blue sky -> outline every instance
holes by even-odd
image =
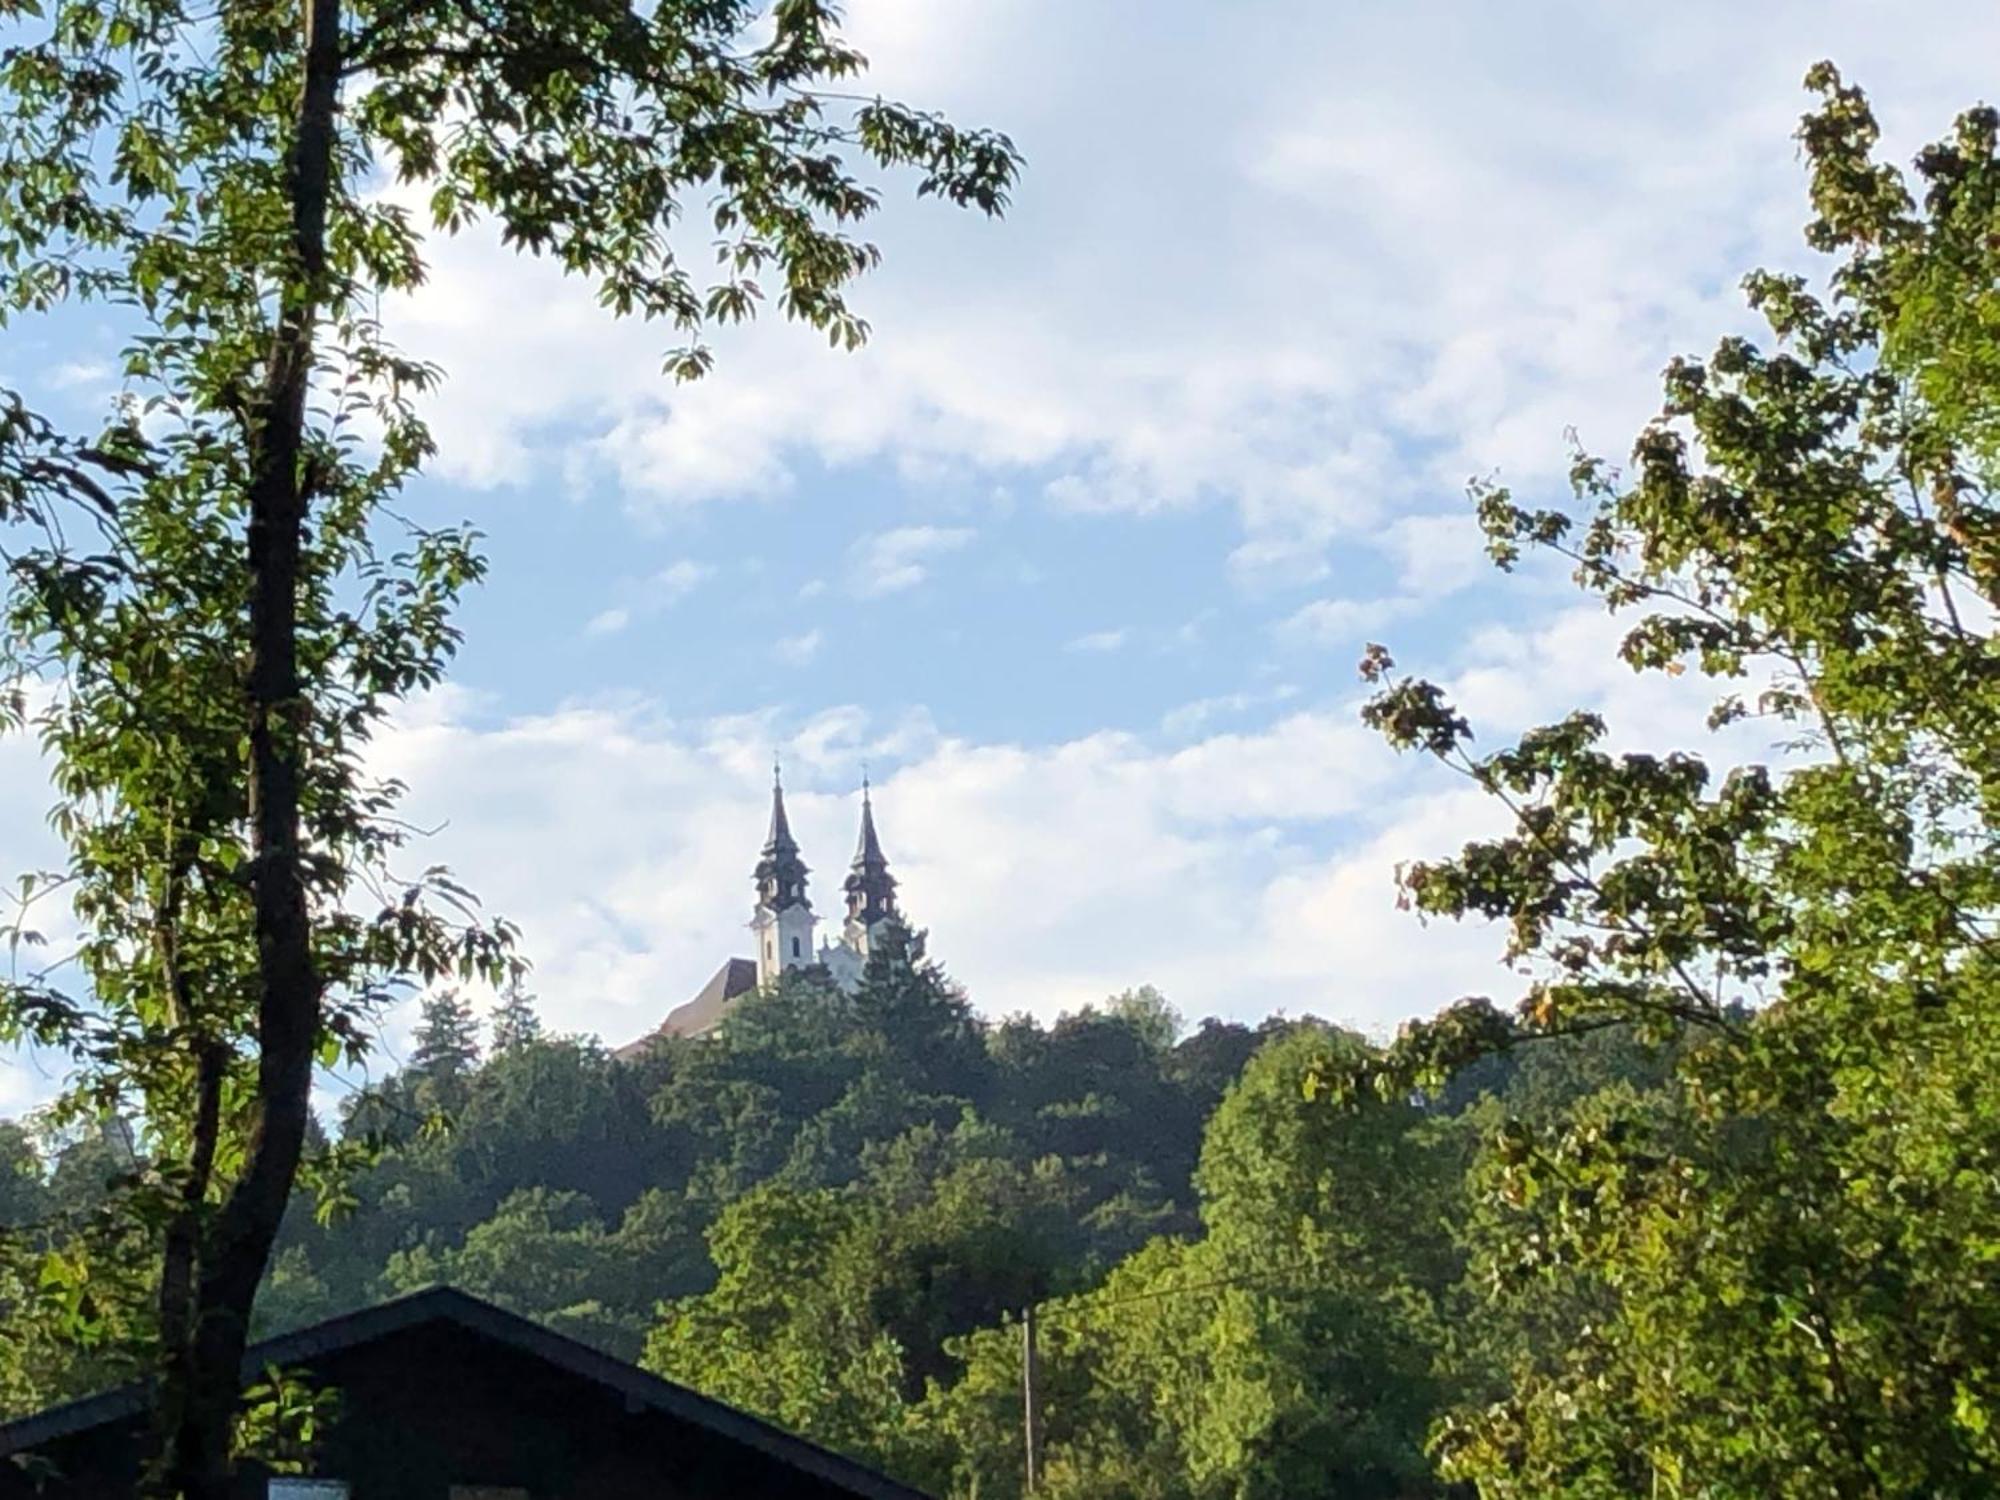
[[[1440,772],[1394,760],[1355,725],[1354,659],[1369,638],[1453,684],[1492,736],[1588,701],[1629,741],[1698,743],[1699,706],[1608,661],[1613,630],[1551,576],[1489,577],[1461,495],[1468,476],[1493,473],[1530,494],[1560,481],[1568,430],[1618,456],[1653,408],[1660,366],[1744,323],[1735,283],[1754,264],[1809,266],[1794,128],[1806,66],[1828,55],[1873,93],[1900,157],[1993,88],[2000,20],[1979,4],[1295,4],[1104,0],[854,0],[851,27],[883,91],[1011,132],[1028,159],[1013,213],[995,225],[891,193],[874,231],[886,263],[856,294],[876,338],[851,357],[774,322],[722,340],[718,374],[690,389],[661,380],[659,331],[607,323],[582,289],[476,235],[435,246],[428,289],[387,313],[402,342],[450,375],[432,415],[444,452],[419,501],[434,518],[472,517],[489,533],[493,579],[464,612],[469,641],[454,680],[382,743],[382,764],[412,780],[414,815],[446,824],[432,851],[522,926],[551,1020],[623,1042],[687,997],[742,940],[771,753],[780,748],[824,913],[852,845],[860,764],[872,766],[882,832],[912,914],[984,1010],[1053,1013],[1131,984],[1156,983],[1189,1015],[1314,1011],[1378,1030],[1472,990],[1507,993],[1493,932],[1422,930],[1393,904],[1396,860],[1450,848],[1489,816]],[[0,374],[44,404],[91,412],[116,390],[109,329],[78,319],[8,337]],[[36,857],[37,771],[22,745],[0,749],[0,856]]]

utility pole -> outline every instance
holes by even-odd
[[[1024,1425],[1026,1492],[1032,1494],[1038,1490],[1040,1475],[1040,1416],[1038,1406],[1038,1356],[1035,1309],[1030,1303],[1023,1311],[1022,1327],[1023,1341],[1023,1411]]]

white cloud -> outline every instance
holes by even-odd
[[[1415,596],[1428,605],[1492,574],[1493,565],[1485,550],[1486,539],[1468,503],[1449,513],[1405,515],[1389,526],[1377,543],[1398,565],[1398,588],[1403,594]]]
[[[773,655],[782,662],[794,666],[803,666],[810,663],[817,655],[824,641],[823,631],[818,626],[799,634],[782,638],[773,645]]]
[[[989,1014],[1025,1010],[1048,1016],[1138,982],[1157,982],[1190,1011],[1255,1018],[1278,1006],[1382,1026],[1451,998],[1498,946],[1497,935],[1415,971],[1437,978],[1434,991],[1382,964],[1358,979],[1354,955],[1414,948],[1425,939],[1393,903],[1389,832],[1429,803],[1403,800],[1442,783],[1387,752],[1341,703],[1172,750],[1103,732],[1041,747],[945,738],[921,716],[884,726],[856,707],[826,711],[786,731],[769,714],[688,725],[655,719],[644,707],[577,707],[480,728],[460,702],[447,699],[383,739],[382,768],[412,784],[411,819],[449,825],[419,853],[448,864],[496,911],[520,921],[551,1019],[620,1040],[647,1029],[741,945],[748,872],[765,819],[770,744],[782,744],[791,820],[824,887],[853,843],[859,763],[875,766],[877,815],[912,918],[931,930],[934,948]],[[1297,917],[1319,883],[1344,880],[1343,930]],[[1314,831],[1354,821],[1365,833],[1355,854],[1331,857]],[[550,875],[589,869],[588,881]]]
[[[48,376],[49,384],[56,389],[71,389],[81,386],[96,384],[106,380],[113,374],[113,367],[104,361],[72,361],[60,364]]]
[[[1180,737],[1200,730],[1216,718],[1245,712],[1256,700],[1248,692],[1207,697],[1181,705],[1163,715],[1160,724],[1162,732],[1173,737]]]
[[[649,598],[658,605],[670,604],[683,599],[714,574],[714,566],[689,559],[680,559],[654,574],[648,590]]]
[[[1325,1015],[1378,1032],[1468,992],[1511,997],[1519,981],[1497,965],[1503,934],[1479,924],[1425,928],[1395,903],[1394,868],[1403,859],[1444,855],[1499,824],[1500,811],[1423,757],[1397,757],[1359,724],[1354,699],[1291,707],[1263,722],[1176,745],[1106,730],[1040,745],[954,738],[919,711],[889,722],[849,704],[796,721],[770,710],[694,722],[673,721],[644,699],[570,705],[550,713],[496,718],[492,702],[450,687],[417,699],[376,744],[374,768],[411,786],[405,817],[441,831],[409,851],[411,862],[447,864],[495,912],[519,922],[550,1022],[620,1042],[653,1026],[741,945],[749,869],[764,825],[771,747],[782,748],[792,820],[826,892],[853,840],[859,766],[876,769],[876,810],[912,919],[932,930],[934,949],[985,1012],[1053,1014],[1142,981],[1161,985],[1186,1012],[1252,1020],[1278,1008]],[[1611,652],[1620,624],[1581,606],[1537,627],[1483,632],[1443,680],[1487,744],[1585,702],[1608,715],[1615,745],[1714,746],[1700,724],[1709,685],[1629,673]],[[29,740],[0,740],[9,850],[46,848],[49,836],[28,813],[46,794]],[[1283,686],[1186,705],[1184,731],[1290,695]],[[17,1067],[0,1076],[0,1109],[48,1092]],[[1719,748],[1746,746],[1758,731],[1741,730]]]
[[[1300,696],[1300,689],[1295,683],[1281,682],[1267,688],[1216,695],[1188,702],[1166,712],[1160,719],[1160,732],[1170,738],[1183,738],[1203,730],[1219,719],[1240,716],[1255,708],[1289,703]]]
[[[1281,939],[1266,956],[1276,994],[1331,977],[1330,995],[1307,1008],[1343,1019],[1379,1036],[1391,1033],[1399,1020],[1429,1013],[1458,998],[1477,993],[1504,1002],[1518,994],[1522,981],[1501,965],[1502,934],[1484,923],[1426,923],[1399,906],[1394,869],[1412,860],[1452,855],[1469,839],[1503,831],[1499,808],[1472,790],[1455,787],[1399,807],[1395,816],[1342,858],[1278,874],[1258,895],[1258,930]]]
[[[1773,726],[1748,720],[1718,735],[1705,726],[1709,706],[1729,687],[1751,699],[1771,682],[1771,671],[1753,662],[1746,678],[1727,686],[1697,675],[1677,679],[1658,672],[1637,672],[1618,656],[1619,645],[1638,617],[1635,611],[1613,615],[1598,605],[1574,604],[1526,627],[1487,627],[1465,642],[1454,670],[1437,675],[1485,744],[1530,727],[1555,721],[1579,707],[1588,707],[1605,718],[1610,749],[1697,750],[1715,760],[1784,758],[1783,734]],[[1424,664],[1412,661],[1402,665],[1422,671]]]
[[[606,608],[591,618],[585,626],[585,635],[597,636],[621,633],[637,619],[671,607],[689,595],[716,573],[714,565],[690,559],[679,559],[635,585],[628,583],[621,591],[629,595],[629,602]]]
[[[1803,184],[1792,135],[1805,65],[1828,54],[1875,90],[1899,155],[1985,91],[2000,18],[1969,0],[1943,0],[1920,29],[1867,0],[1779,0],[1750,9],[1707,0],[1651,14],[1552,0],[1528,11],[1427,0],[1391,8],[1168,4],[1150,19],[1145,49],[1111,13],[1050,0],[982,0],[949,6],[869,0],[851,7],[853,39],[877,63],[868,85],[1010,129],[1030,159],[1012,215],[996,226],[891,193],[874,237],[888,261],[856,294],[878,337],[859,357],[831,356],[808,333],[767,326],[722,339],[717,375],[684,389],[661,380],[657,329],[606,326],[584,287],[470,237],[438,247],[431,286],[392,315],[403,341],[453,373],[437,417],[447,471],[472,483],[528,482],[557,449],[614,479],[631,505],[650,507],[785,490],[802,465],[882,461],[912,476],[971,469],[1076,508],[1144,512],[1219,503],[1238,514],[1237,569],[1248,582],[1315,577],[1331,540],[1434,511],[1473,472],[1535,485],[1559,479],[1567,426],[1615,453],[1655,406],[1660,363],[1742,320],[1736,278],[1756,262],[1802,263]],[[1202,79],[1202,108],[1184,108],[1187,77]],[[1420,573],[1445,566],[1428,551],[1408,552]]]
[[[1067,652],[1106,654],[1117,652],[1127,643],[1131,632],[1122,628],[1086,633],[1067,642],[1064,647]]]
[[[940,556],[963,548],[975,535],[971,529],[920,525],[892,529],[861,539],[851,550],[849,587],[859,597],[879,597],[913,588],[925,580],[932,562]]]
[[[58,1090],[62,1076],[61,1059],[43,1060],[30,1049],[23,1048],[0,1056],[0,1119],[16,1119],[50,1099]]]
[[[1330,648],[1352,648],[1358,651],[1372,632],[1408,614],[1417,602],[1412,598],[1365,599],[1332,598],[1309,602],[1277,625],[1278,635],[1295,642]]]
[[[813,863],[833,870],[853,840],[854,783],[864,758],[877,767],[877,809],[913,918],[931,928],[936,950],[990,1014],[1026,1009],[1045,1016],[1139,981],[1157,982],[1190,1011],[1253,1018],[1279,1005],[1381,1029],[1470,991],[1509,996],[1517,980],[1496,965],[1502,935],[1479,924],[1423,928],[1394,902],[1393,867],[1406,858],[1441,855],[1496,824],[1499,813],[1424,760],[1396,758],[1356,723],[1353,702],[1333,703],[1174,749],[1106,731],[1039,747],[945,737],[921,715],[885,726],[854,705],[826,711],[786,731],[771,713],[687,725],[655,719],[644,706],[578,707],[481,728],[461,700],[445,698],[383,741],[384,768],[414,786],[413,820],[450,825],[424,854],[447,861],[496,909],[521,921],[553,1019],[618,1040],[651,1026],[740,944],[744,881],[763,822],[770,744],[783,744],[793,821]],[[1487,742],[1585,701],[1605,709],[1617,743],[1700,744],[1704,686],[1629,673],[1608,651],[1618,625],[1581,607],[1538,629],[1491,631],[1468,645],[1465,665],[1445,679]],[[590,869],[589,882],[548,878],[549,871]]]

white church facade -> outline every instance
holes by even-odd
[[[659,1035],[701,1036],[718,1026],[731,1003],[747,993],[775,984],[784,972],[819,964],[842,990],[851,992],[860,983],[873,937],[883,922],[898,917],[896,886],[877,834],[870,790],[864,778],[860,828],[856,850],[843,886],[845,915],[836,937],[822,937],[808,893],[808,868],[788,823],[781,777],[774,772],[769,830],[753,875],[757,897],[749,925],[756,957],[728,959],[693,998],[670,1013],[658,1030],[618,1051],[620,1056],[637,1055]]]

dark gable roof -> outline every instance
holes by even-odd
[[[651,1374],[454,1288],[435,1288],[261,1342],[246,1350],[243,1367],[246,1384],[270,1366],[287,1367],[375,1341],[423,1324],[443,1321],[544,1361],[572,1375],[599,1384],[630,1403],[654,1410],[746,1447],[865,1500],[930,1500],[924,1493],[732,1407]],[[0,1425],[0,1457],[17,1454],[95,1427],[130,1420],[145,1413],[149,1386],[140,1382]]]
[[[692,1000],[670,1012],[661,1027],[636,1041],[616,1050],[614,1056],[629,1060],[643,1055],[659,1036],[694,1036],[710,1030],[720,1022],[728,1003],[755,988],[757,984],[757,965],[750,959],[731,958],[717,971]]]

